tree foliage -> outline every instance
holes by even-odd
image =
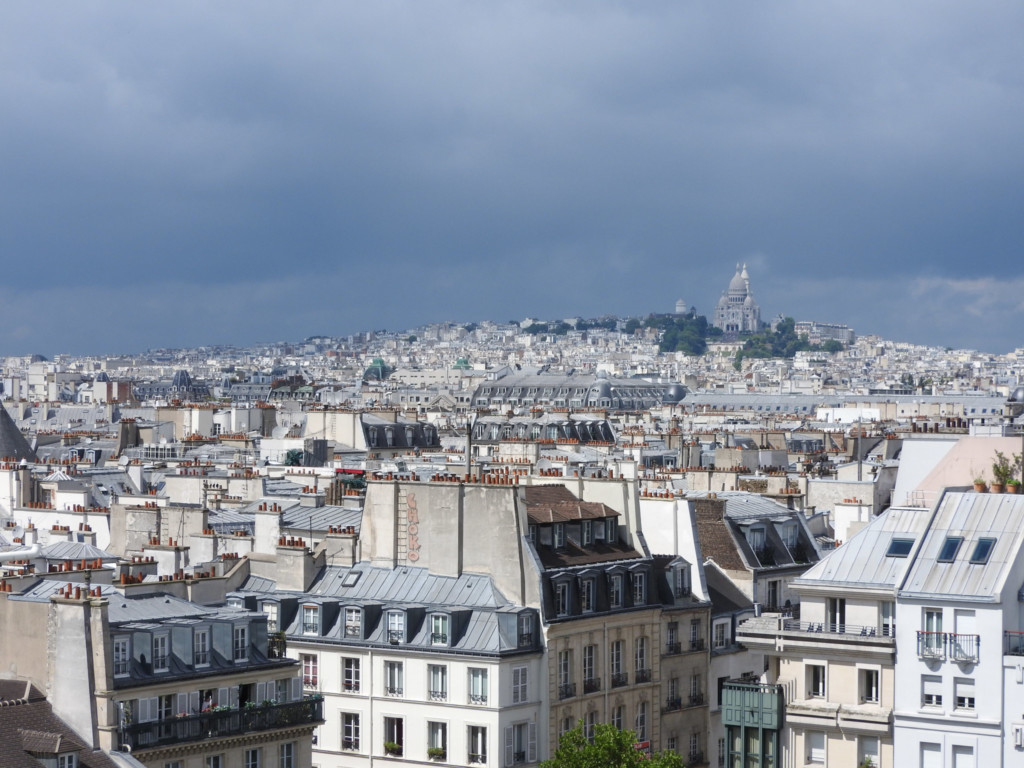
[[[706,351],[708,338],[720,336],[722,331],[709,325],[705,316],[698,315],[692,311],[684,315],[653,315],[648,317],[645,323],[645,327],[661,329],[662,335],[659,344],[659,352],[682,352],[688,355],[696,356],[703,355]]]
[[[594,739],[588,740],[585,735],[582,720],[575,728],[560,737],[558,748],[552,759],[541,763],[539,768],[682,768],[684,762],[676,752],[660,752],[648,757],[647,753],[637,748],[637,741],[634,731],[622,731],[610,724],[596,724],[594,728]]]
[[[734,366],[739,371],[743,358],[793,358],[798,351],[812,351],[835,352],[845,348],[839,341],[830,340],[821,345],[810,344],[806,334],[797,334],[795,330],[795,319],[788,317],[778,323],[775,331],[764,331],[752,335],[747,338],[742,349],[736,355]]]

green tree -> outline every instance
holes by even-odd
[[[621,731],[612,725],[602,723],[595,726],[593,740],[587,740],[582,722],[575,728],[560,737],[558,748],[552,759],[541,763],[539,768],[682,768],[683,762],[680,756],[673,752],[654,753],[649,759],[646,753],[637,748],[637,741],[634,731]]]

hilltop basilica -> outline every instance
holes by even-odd
[[[712,325],[728,333],[737,333],[756,332],[761,330],[760,308],[754,300],[746,266],[737,264],[736,272],[729,284],[728,290],[723,293],[715,308]]]

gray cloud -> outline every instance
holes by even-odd
[[[708,312],[739,260],[751,261],[754,287],[765,312],[837,321],[912,341],[1005,349],[1015,346],[1012,304],[996,301],[977,322],[953,327],[925,321],[934,302],[914,285],[1024,279],[1020,265],[1024,56],[1016,39],[1024,11],[1017,3],[990,3],[984,11],[952,2],[698,5],[666,3],[187,3],[161,5],[96,2],[61,6],[15,5],[0,11],[0,133],[0,235],[9,305],[25,311],[0,337],[7,351],[113,351],[163,345],[291,337],[452,320],[669,310],[678,296]],[[125,311],[67,335],[82,308],[71,298],[101,296]],[[176,322],[144,316],[153,295]],[[864,283],[884,288],[852,297],[848,287]],[[304,306],[273,309],[275,294]],[[206,302],[229,297],[215,312]]]

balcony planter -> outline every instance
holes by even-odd
[[[386,755],[400,757],[402,756],[403,750],[402,745],[389,741],[384,741],[384,750]]]
[[[446,749],[438,747],[430,747],[427,751],[428,758],[434,761],[444,761],[446,758]]]

